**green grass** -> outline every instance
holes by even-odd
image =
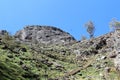
[[[16,42],[13,38],[6,36],[8,37],[4,37],[3,42],[0,42],[0,80],[43,80],[59,78],[64,76],[66,72],[68,72],[77,68],[79,68],[79,64],[80,66],[84,66],[87,62],[89,63],[90,59],[94,59],[95,58],[94,56],[96,55],[92,55],[88,56],[88,61],[80,61],[81,62],[76,64],[75,59],[75,55],[73,54],[73,50],[79,46],[78,49],[81,48],[81,50],[88,50],[88,51],[93,49],[93,47],[90,47],[85,49],[85,47],[83,48],[80,47],[81,45],[77,43],[73,44],[72,46],[56,45],[47,45],[39,44],[31,46],[24,44]],[[111,59],[107,59],[98,61],[95,59],[90,66],[82,70],[73,76],[76,79],[74,80],[102,80],[100,73],[104,73],[104,68],[107,67],[113,67],[114,64],[113,63]],[[50,67],[48,64],[44,63],[44,61],[51,62],[56,62],[56,63],[61,65],[63,68],[62,70],[58,70],[56,69],[56,65],[52,64]],[[110,79],[117,80],[117,75],[116,71],[112,71],[108,74],[110,75],[109,77]],[[100,58],[101,56],[105,56],[109,54],[107,53],[102,53],[96,58]],[[100,67],[102,68],[98,69],[95,67],[99,65],[100,66],[105,64],[103,63],[108,63],[104,66],[106,67]],[[24,48],[28,51],[26,52],[19,50],[20,49],[21,49]],[[49,77],[47,79],[45,76],[45,75]],[[68,77],[72,80],[71,78],[72,76],[70,76]],[[7,48],[4,47],[7,46]],[[33,49],[34,47],[34,51]]]

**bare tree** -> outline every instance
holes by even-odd
[[[95,26],[94,25],[92,21],[88,21],[85,25],[86,29],[87,27],[87,31],[90,35],[90,38],[94,37]]]

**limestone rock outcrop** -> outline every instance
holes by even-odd
[[[20,41],[27,42],[39,43],[52,44],[53,44],[68,43],[76,41],[74,37],[72,37],[69,33],[65,32],[62,30],[58,28],[50,26],[44,26],[35,25],[31,26],[27,26],[23,28],[25,29],[19,31],[15,34],[15,38]]]

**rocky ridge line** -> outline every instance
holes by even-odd
[[[15,34],[15,38],[19,41],[28,42],[38,43],[51,44],[55,44],[68,43],[76,41],[74,37],[69,34],[70,33],[65,32],[62,30],[58,28],[50,26],[44,26],[34,25],[36,26],[32,25],[34,26],[29,26],[23,27],[25,28],[19,31]]]

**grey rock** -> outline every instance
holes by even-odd
[[[114,64],[117,70],[120,71],[120,54],[118,54],[114,60]]]
[[[111,68],[109,67],[105,67],[105,70],[104,68],[105,73],[109,73]]]
[[[116,58],[117,55],[115,51],[113,51],[109,53],[108,58]]]
[[[34,26],[27,26],[22,30],[18,31],[15,35],[15,38],[20,41],[27,42],[40,43],[51,44],[55,43],[53,44],[68,43],[76,41],[74,37],[72,37],[69,33],[65,32],[58,28],[50,26],[44,26],[34,25],[36,26],[32,25]]]
[[[105,56],[101,56],[101,60],[104,60],[108,57]]]
[[[81,56],[80,51],[78,50],[74,50],[73,53],[77,56],[75,57],[80,56]]]

